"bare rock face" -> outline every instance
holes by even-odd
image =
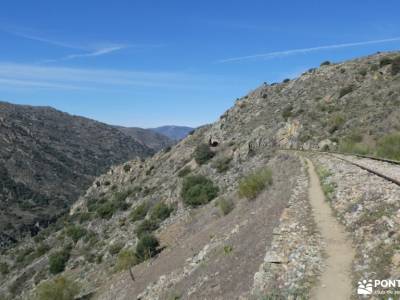
[[[352,135],[356,129],[363,140],[375,141],[395,128],[400,128],[399,112],[400,106],[400,74],[391,75],[390,66],[380,64],[382,59],[398,55],[390,52],[310,70],[298,78],[285,83],[270,85],[265,84],[236,101],[234,106],[224,113],[216,123],[198,128],[181,142],[145,160],[133,159],[112,167],[108,172],[98,177],[74,205],[65,223],[42,235],[42,242],[53,246],[50,255],[71,243],[72,250],[62,275],[77,281],[81,286],[81,296],[93,294],[95,299],[248,299],[265,291],[279,292],[279,287],[286,287],[285,299],[297,295],[307,299],[307,291],[318,271],[321,258],[319,238],[313,230],[306,195],[307,179],[300,161],[291,156],[276,153],[281,148],[297,148],[318,149],[322,147],[335,149],[342,138]],[[150,260],[136,265],[126,271],[115,271],[121,260],[116,253],[120,250],[127,256],[134,250],[139,240],[137,230],[145,221],[136,219],[133,212],[143,204],[149,205],[150,211],[142,217],[148,221],[154,220],[151,209],[160,202],[173,207],[173,213],[164,220],[159,221],[152,232],[161,242],[160,252]],[[183,202],[181,192],[187,175],[204,176],[218,188],[218,197],[194,209]],[[251,202],[238,196],[238,184],[248,175],[267,166],[272,170],[273,184]],[[6,291],[22,278],[24,267],[13,259],[15,253],[34,246],[34,242],[28,239],[3,255],[3,259],[14,269],[0,282],[0,292]],[[18,299],[31,299],[38,281],[55,278],[44,268],[29,279],[22,282],[12,296]],[[194,155],[196,148],[206,142],[212,154],[209,160],[199,164]],[[79,226],[87,234],[76,243],[62,226]],[[219,204],[229,200],[233,204],[231,213],[223,214]],[[27,265],[36,264],[37,257]]]
[[[135,157],[146,157],[153,153],[152,150],[114,128],[105,124],[84,118],[72,116],[47,107],[37,107],[14,105],[0,101],[0,204],[1,210],[0,221],[1,243],[19,239],[21,233],[30,233],[34,234],[43,226],[54,221],[55,217],[68,210],[70,206],[90,184],[94,177],[104,172],[113,164],[118,164]]]

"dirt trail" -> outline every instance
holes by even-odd
[[[320,280],[312,292],[312,299],[334,300],[341,299],[341,300],[350,299],[355,289],[350,282],[352,282],[350,273],[351,269],[351,265],[354,258],[354,250],[351,243],[348,239],[343,227],[332,214],[332,210],[326,200],[320,184],[319,178],[311,161],[307,159],[310,179],[309,196],[312,207],[315,220],[318,228],[326,244],[326,267],[321,275]]]

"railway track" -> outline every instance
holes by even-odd
[[[400,165],[400,161],[391,160],[387,159],[370,156],[361,155],[357,154],[352,154],[336,152],[331,152],[312,150],[303,150],[285,149],[281,149],[284,151],[291,151],[307,153],[315,153],[328,155],[332,157],[353,165],[358,167],[370,173],[380,177],[393,183],[400,186],[400,180],[397,179],[382,173],[382,172],[373,169],[369,167],[359,163],[350,160],[345,158],[337,155],[350,156],[378,161],[387,163],[395,165]]]

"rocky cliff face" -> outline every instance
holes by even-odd
[[[397,53],[375,55],[343,63],[326,65],[308,71],[296,79],[273,85],[265,84],[236,101],[235,105],[221,116],[218,122],[200,128],[169,150],[163,151],[146,160],[132,160],[114,167],[94,181],[92,185],[73,207],[64,224],[40,235],[40,243],[51,245],[50,256],[62,250],[69,249],[67,262],[60,272],[67,278],[77,281],[81,285],[80,295],[93,295],[94,299],[192,299],[220,299],[236,297],[247,299],[263,295],[267,290],[281,296],[297,295],[305,298],[318,273],[322,252],[307,203],[307,181],[304,164],[290,155],[277,153],[278,149],[297,148],[335,150],[349,142],[373,148],[382,136],[400,129],[400,74],[393,71],[393,63],[388,63]],[[38,241],[28,239],[17,247],[3,254],[3,259],[10,267],[10,274],[3,278],[0,288],[4,293],[29,300],[38,282],[55,276],[48,272],[48,253],[21,263],[12,258],[26,249],[37,249]],[[239,183],[250,174],[266,167],[272,170],[273,183],[251,202],[238,195]],[[158,250],[149,261],[141,263],[139,248],[143,246],[143,235],[147,232],[154,232],[160,243]],[[198,182],[200,177],[209,179],[190,191],[202,205],[190,206],[183,192],[191,182]],[[83,234],[71,234],[71,227],[78,231]],[[219,192],[215,197],[215,186]]]
[[[1,210],[0,223],[1,241],[15,240],[19,238],[19,233],[31,232],[35,233],[39,227],[49,222],[68,209],[72,202],[76,201],[81,192],[85,190],[95,177],[106,171],[111,165],[120,163],[136,157],[146,157],[153,153],[151,149],[145,146],[111,126],[84,118],[72,116],[47,107],[37,107],[23,106],[0,102],[0,204]]]

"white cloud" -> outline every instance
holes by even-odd
[[[309,53],[324,50],[344,48],[361,46],[374,44],[387,43],[391,42],[400,41],[400,37],[396,37],[394,38],[368,41],[360,42],[347,43],[331,45],[314,47],[309,48],[295,49],[266,53],[237,57],[230,58],[219,60],[218,63],[224,63],[240,61],[249,60],[266,59],[270,59],[292,55]]]

